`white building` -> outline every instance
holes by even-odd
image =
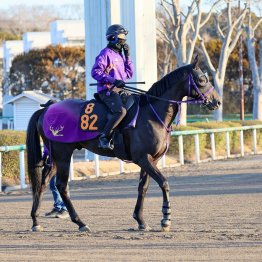
[[[46,103],[49,99],[57,100],[57,99],[51,96],[38,91],[24,91],[24,92],[8,101],[7,104],[13,104],[13,115],[14,117],[13,122],[14,126],[14,130],[26,130],[27,128],[28,123],[31,117],[34,112],[41,108],[40,105]]]
[[[23,34],[23,49],[26,53],[33,49],[44,48],[49,45],[51,44],[51,33],[49,32],[27,32]]]
[[[5,41],[3,44],[3,79],[5,79],[8,77],[11,65],[14,58],[16,56],[22,53],[23,53],[23,41],[15,41],[11,40],[9,41]],[[5,104],[8,100],[12,98],[8,85],[4,86],[3,84],[2,88],[3,96],[3,124],[6,124],[13,115],[13,109],[12,105],[8,105],[8,103],[5,107]]]
[[[57,20],[55,21],[50,23],[51,35],[51,41],[52,45],[56,45],[60,44],[64,46],[83,46],[85,43],[85,24],[83,20]]]
[[[1,65],[0,72],[0,108],[2,108],[2,86],[3,72],[3,68]],[[1,60],[0,64],[2,64],[3,60],[3,47],[0,47],[0,62]]]
[[[24,49],[23,48],[23,41],[9,40],[11,41],[5,41],[3,44],[3,77],[4,77],[9,73],[11,65],[12,65],[12,61],[16,55],[23,53]]]
[[[156,40],[156,21],[155,0],[148,0],[144,1],[138,0],[85,0],[85,24],[86,38],[85,42],[86,50],[85,55],[86,61],[86,77],[87,99],[91,98],[96,89],[88,85],[95,80],[91,78],[91,69],[95,61],[95,57],[100,53],[101,49],[105,47],[107,43],[105,35],[108,27],[113,24],[122,24],[129,32],[127,36],[127,42],[130,46],[131,52],[131,58],[134,64],[134,75],[131,81],[145,81],[147,85],[140,85],[136,87],[146,90],[148,90],[157,79],[157,63]]]

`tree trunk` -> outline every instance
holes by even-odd
[[[216,91],[217,91],[220,96],[221,100],[221,104],[219,108],[216,110],[214,112],[213,117],[214,115],[214,120],[219,121],[223,121],[223,88],[224,78],[223,80],[219,79],[217,79],[218,72],[216,72],[214,79],[214,83]]]
[[[253,92],[254,96],[253,105],[253,119],[258,120],[262,120],[262,90],[261,92],[262,87],[257,87],[255,88],[254,86]]]
[[[181,108],[180,121],[180,125],[185,126],[187,125],[187,105],[186,103],[182,103]],[[188,98],[189,97],[184,97],[183,100],[187,100]]]
[[[179,125],[184,126],[188,125],[187,124],[187,105],[186,103],[182,103],[181,105],[180,120]],[[178,68],[185,65],[186,64],[186,60],[178,60],[177,58],[177,64]],[[183,100],[187,100],[188,98],[189,97],[184,97]],[[182,50],[180,50],[180,53],[184,51]],[[182,44],[181,48],[183,46]],[[185,44],[184,47],[185,49]],[[182,55],[181,53],[181,55],[180,58]]]
[[[247,39],[247,43],[248,55],[250,66],[252,74],[253,88],[253,92],[254,96],[253,101],[253,119],[255,119],[262,120],[262,82],[259,75],[259,71],[256,60],[255,54],[254,43],[252,42],[253,38],[249,35]],[[262,59],[262,57],[259,58]]]

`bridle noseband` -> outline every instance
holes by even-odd
[[[191,81],[194,88],[198,95],[199,95],[200,99],[195,99],[195,101],[198,101],[197,103],[201,103],[205,105],[207,105],[209,102],[207,95],[213,91],[214,90],[214,86],[211,85],[210,88],[203,93],[200,91],[195,82],[191,73],[188,78],[188,96],[190,96],[191,90]],[[207,81],[207,82],[203,87],[204,89],[208,85],[209,81]],[[194,101],[194,100],[187,100],[190,101]],[[207,79],[206,75],[204,75],[206,78]]]

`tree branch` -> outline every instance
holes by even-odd
[[[197,6],[198,10],[198,13],[196,18],[194,22],[194,28],[195,28],[193,36],[187,54],[187,63],[190,63],[191,58],[192,58],[195,47],[196,40],[197,40],[200,28],[201,19],[202,13],[200,9],[200,5],[201,1],[199,1]]]
[[[192,22],[191,20],[190,25],[192,32],[195,32],[195,28],[193,23]]]
[[[201,28],[207,23],[211,16],[213,11],[218,4],[219,2],[220,4],[221,0],[217,0],[212,6],[209,11],[207,16],[204,21],[200,24],[200,28]]]
[[[243,29],[239,29],[234,37],[234,38],[231,42],[231,43],[228,48],[229,52],[229,54],[232,52],[236,45],[240,36],[243,32]]]
[[[231,1],[228,1],[227,4],[227,23],[229,28],[231,28],[232,23],[231,8]],[[228,32],[230,31],[229,29]]]
[[[161,35],[159,35],[161,39],[167,43],[170,43],[170,39],[163,30],[162,30],[158,28],[157,27],[157,32]]]
[[[219,22],[218,16],[215,16],[214,18],[216,22],[216,27],[218,35],[221,41],[223,41],[225,37],[222,30],[221,30]]]
[[[161,24],[162,28],[166,31],[164,32],[168,32],[169,31],[166,24],[160,19],[157,19],[157,21]]]
[[[160,19],[158,19],[158,21],[161,25],[164,30],[165,31],[162,31],[164,35],[165,33],[166,38],[170,39],[169,40],[169,42],[172,37],[172,31],[171,34],[169,29],[168,29],[166,24]]]
[[[174,15],[173,17],[169,8],[168,8],[165,1],[161,0],[161,3],[160,3],[165,10],[169,17],[173,25],[174,27],[176,23],[175,24]]]
[[[262,21],[262,18],[260,18],[260,19],[255,26],[254,25],[253,31],[255,31]]]
[[[175,33],[174,31],[175,35],[175,39],[178,43],[179,41],[179,34],[180,24],[181,16],[180,11],[180,7],[177,1],[173,0],[173,12],[175,19],[176,17]]]
[[[188,25],[191,19],[194,9],[194,5],[196,2],[194,1],[196,0],[192,1],[191,5],[188,9],[188,12],[184,22],[184,25]]]
[[[170,42],[174,52],[174,53],[177,58],[177,49],[175,44],[174,41],[172,41]]]
[[[232,28],[234,28],[240,23],[242,23],[248,10],[247,5],[246,6],[245,8],[240,15],[239,17],[238,15],[238,17],[234,22],[232,25]]]
[[[204,42],[204,41],[201,37],[200,42],[200,43],[204,56],[205,60],[209,68],[213,75],[214,73],[215,75],[216,71],[212,63],[209,55],[206,49]]]

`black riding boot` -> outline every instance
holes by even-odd
[[[112,144],[111,139],[109,139],[103,132],[99,138],[99,143],[98,147],[100,148],[112,150],[114,149],[114,145]]]

